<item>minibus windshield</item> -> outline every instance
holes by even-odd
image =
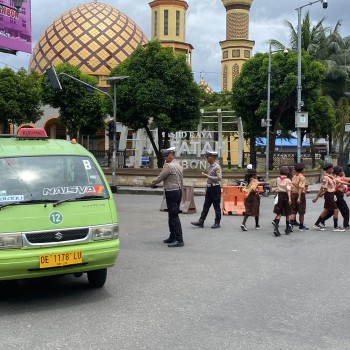
[[[5,205],[14,202],[18,203],[32,201],[38,201],[49,202],[71,200],[92,197],[104,199],[109,197],[106,185],[92,159],[87,156],[81,156],[65,155],[51,156],[29,156],[0,158],[0,205]]]

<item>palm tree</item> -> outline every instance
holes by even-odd
[[[315,25],[312,26],[309,13],[308,11],[307,13],[302,21],[301,27],[302,35],[302,48],[314,57],[314,53],[321,49],[321,45],[322,39],[325,35],[328,28],[323,26],[324,18],[323,18]],[[297,49],[298,39],[298,33],[296,29],[291,22],[285,20],[285,26],[289,29],[290,35],[290,47],[295,50]],[[272,39],[271,43],[274,48],[283,50],[287,46],[276,40]]]
[[[306,51],[316,59],[324,64],[326,68],[326,74],[323,86],[323,91],[324,95],[328,96],[332,104],[336,105],[339,100],[343,97],[350,85],[349,79],[350,65],[350,37],[341,38],[340,32],[341,23],[339,20],[333,28],[324,27],[324,18],[314,25],[311,23],[308,11],[302,22],[301,28],[302,44],[302,49]],[[287,21],[285,23],[290,32],[290,44],[292,48],[296,48],[298,40],[298,33],[291,22]],[[337,126],[339,130],[334,135],[339,143],[342,138],[340,130],[345,121],[340,119],[337,114]],[[286,46],[275,40],[271,40],[273,46],[279,50]],[[330,148],[332,143],[332,133],[330,133],[329,138]]]
[[[337,101],[344,95],[349,78],[350,64],[350,37],[342,38],[339,32],[341,25],[341,21],[337,22],[334,28],[324,27],[323,23],[326,18],[322,18],[316,25],[312,25],[308,11],[302,22],[301,28],[302,44],[302,49],[306,51],[316,59],[325,65],[327,70],[324,85],[324,91],[325,95],[329,95],[333,100]],[[284,23],[290,32],[290,44],[292,48],[296,48],[298,40],[298,33],[291,22],[287,21]],[[271,40],[272,46],[280,50],[286,46],[276,40]]]

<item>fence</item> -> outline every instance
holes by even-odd
[[[107,150],[108,151],[94,150],[90,150],[90,152],[94,155],[98,162],[101,167],[110,167],[112,162],[112,152]],[[116,154],[116,167],[119,168],[125,168],[126,166],[126,162],[125,151],[117,151]]]
[[[282,166],[294,166],[297,161],[297,154],[294,152],[280,152],[276,151],[271,155],[271,159],[273,162],[273,168],[277,169]],[[265,153],[257,152],[256,155],[256,168],[260,170],[265,169],[265,165],[266,157]],[[312,168],[312,157],[311,153],[302,153],[301,156],[302,161],[305,165],[305,168]],[[243,164],[244,164],[243,168],[249,163],[250,157],[250,152],[244,152],[243,157]],[[315,153],[315,157],[316,163],[321,162],[319,161],[324,160],[325,154]],[[346,161],[341,164],[347,164],[347,159]],[[253,161],[253,167],[255,165]]]

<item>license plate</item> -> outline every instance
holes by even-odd
[[[82,263],[82,252],[80,251],[70,251],[72,252],[59,253],[44,255],[39,256],[40,267],[41,269],[45,268],[58,267],[77,264]]]

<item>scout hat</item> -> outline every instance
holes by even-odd
[[[247,172],[248,175],[256,175],[257,173],[256,169],[255,169],[251,168],[253,169],[248,169]]]
[[[326,170],[334,166],[333,165],[332,163],[325,163],[323,166],[323,170]]]
[[[161,152],[163,156],[164,157],[165,157],[171,153],[175,153],[176,148],[174,147],[169,147],[171,148],[163,149],[162,148]]]
[[[305,165],[302,163],[296,163],[294,167],[296,171],[299,171],[305,168]]]
[[[342,171],[343,171],[343,168],[339,166],[335,166],[333,170],[333,172],[336,176],[337,175]]]
[[[283,175],[288,175],[290,172],[288,166],[283,166],[281,167],[280,168],[280,174]]]

